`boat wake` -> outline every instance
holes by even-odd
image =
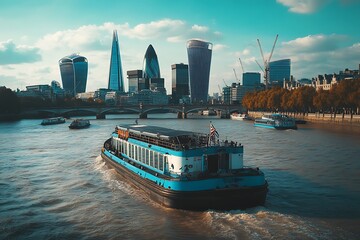
[[[235,239],[270,239],[274,238],[281,239],[330,239],[334,236],[334,232],[325,227],[314,223],[309,220],[307,221],[300,217],[296,216],[288,215],[270,211],[264,207],[257,207],[243,211],[239,210],[227,212],[208,211],[205,217],[207,222],[214,231],[219,234],[218,238]],[[335,235],[339,235],[338,231]]]
[[[119,190],[124,193],[128,196],[133,198],[142,199],[138,196],[143,196],[140,194],[138,194],[138,190],[134,188],[126,182],[122,181],[119,176],[115,169],[109,168],[104,161],[100,155],[96,157],[94,166],[95,170],[101,173],[103,181],[107,183],[109,188],[113,191],[115,191]]]

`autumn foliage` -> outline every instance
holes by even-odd
[[[356,112],[360,105],[360,79],[352,79],[350,80],[342,80],[340,83],[333,86],[330,91],[322,90],[316,91],[315,88],[308,86],[301,87],[290,91],[279,87],[270,89],[265,91],[252,92],[245,95],[242,101],[243,107],[249,110],[262,111],[302,112],[304,113],[317,111],[324,112]]]

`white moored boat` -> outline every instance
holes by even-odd
[[[230,115],[230,119],[233,120],[250,120],[250,117],[246,114],[245,114],[234,113]]]

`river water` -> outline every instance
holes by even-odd
[[[259,166],[264,172],[269,183],[269,191],[266,205],[245,210],[196,212],[168,209],[164,208],[150,201],[138,190],[121,181],[115,171],[108,168],[99,156],[102,145],[117,124],[134,123],[136,115],[114,115],[105,120],[91,119],[91,128],[79,130],[69,130],[70,119],[64,124],[49,126],[40,126],[40,120],[28,120],[0,123],[0,239],[360,239],[360,133],[325,125],[314,124],[300,125],[298,130],[279,131],[252,127],[252,123],[222,119],[211,119],[222,139],[227,139],[242,143],[245,147],[244,161],[247,166]],[[208,132],[209,119],[176,119],[174,114],[149,115],[147,120],[140,120],[138,123],[201,132]]]

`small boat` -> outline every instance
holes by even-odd
[[[70,129],[79,129],[86,128],[90,126],[90,121],[86,119],[75,119],[69,126]]]
[[[251,118],[246,114],[245,114],[234,113],[230,115],[230,119],[233,120],[251,120]]]
[[[100,154],[107,165],[115,169],[122,179],[143,192],[148,198],[165,207],[198,211],[210,209],[220,210],[243,209],[265,204],[268,188],[268,184],[262,171],[257,168],[244,166],[243,161],[244,146],[235,142],[219,140],[217,131],[212,125],[208,134],[177,130],[154,126],[128,124],[116,127],[110,138],[106,140]]]
[[[49,118],[42,120],[41,125],[49,125],[60,124],[65,123],[65,118],[61,117],[56,117],[54,118]]]
[[[260,118],[256,118],[254,124],[254,126],[259,127],[275,129],[297,129],[297,125],[294,119],[286,115],[280,114],[267,114],[269,115],[265,115]]]

